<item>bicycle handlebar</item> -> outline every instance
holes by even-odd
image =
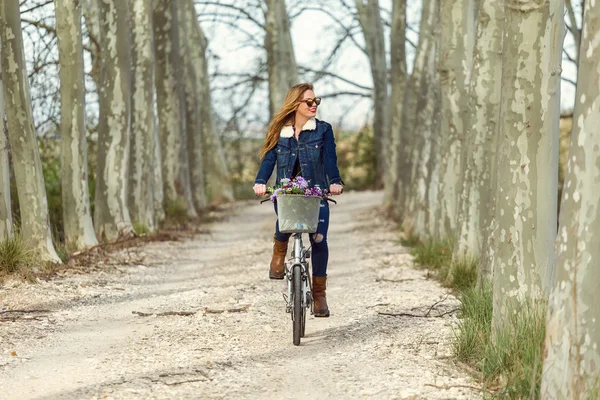
[[[337,201],[334,200],[330,198],[327,198],[324,200],[328,201],[333,202],[331,203],[337,204]],[[262,200],[261,199],[260,204],[262,204],[268,201],[270,201],[270,198],[266,198],[268,199]]]

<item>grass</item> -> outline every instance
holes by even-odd
[[[412,248],[411,252],[415,258],[415,263],[433,271],[433,277],[456,292],[460,301],[460,319],[454,330],[453,349],[455,357],[478,372],[478,378],[484,387],[497,389],[493,398],[528,399],[538,398],[541,383],[542,361],[542,351],[545,332],[545,304],[527,303],[510,312],[507,323],[492,334],[493,298],[491,284],[487,283],[477,288],[478,260],[472,259],[452,260],[454,242],[449,239],[441,240],[429,239],[423,240],[411,235],[401,240],[401,244]]]
[[[188,211],[187,206],[184,199],[179,198],[175,200],[170,202],[169,202],[165,208],[165,217],[164,225],[185,225],[190,219],[188,215]]]
[[[141,236],[146,235],[150,233],[150,229],[143,223],[137,221],[133,223],[134,231],[135,231],[137,235]]]
[[[0,241],[0,279],[10,275],[19,275],[26,278],[30,278],[32,275],[32,268],[38,260],[35,252],[26,240],[18,233],[13,236]]]

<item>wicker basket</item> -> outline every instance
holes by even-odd
[[[300,232],[307,233],[312,233],[316,232],[319,220],[319,215],[321,198],[313,196],[309,197],[302,195],[282,195],[277,197],[277,207],[280,232],[289,233],[296,233]]]

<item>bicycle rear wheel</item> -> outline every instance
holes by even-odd
[[[293,289],[293,308],[292,312],[293,328],[293,342],[295,346],[299,345],[303,333],[303,329],[305,310],[302,304],[302,270],[300,264],[293,267],[292,277]]]

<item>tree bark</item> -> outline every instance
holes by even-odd
[[[179,32],[179,49],[181,56],[183,71],[183,78],[182,82],[184,97],[187,140],[187,148],[189,160],[192,197],[196,210],[201,212],[207,208],[208,202],[205,191],[203,160],[203,148],[201,124],[200,102],[207,101],[202,98],[199,91],[194,56],[197,52],[193,47],[190,36],[193,24],[198,24],[197,19],[192,21],[193,15],[190,11],[190,2],[186,0],[178,6]]]
[[[405,230],[411,233],[414,223],[414,215],[407,210],[414,208],[413,186],[416,180],[417,162],[422,149],[422,143],[415,133],[419,99],[421,99],[421,89],[422,77],[425,71],[431,45],[435,38],[434,24],[437,23],[435,9],[439,0],[434,2],[429,2],[422,8],[419,32],[419,41],[411,75],[406,84],[402,111],[400,172],[400,181],[397,186],[398,198],[396,205],[396,214],[399,216]]]
[[[493,284],[493,313],[494,329],[504,324],[509,313],[515,310],[527,300],[535,301],[544,297],[543,290],[549,286],[553,261],[553,244],[556,234],[557,206],[560,79],[563,30],[563,16],[564,2],[560,0],[531,1],[507,0],[505,7],[506,18],[503,51],[503,64],[500,123],[500,135],[498,140],[497,183],[497,204],[495,214],[497,229],[493,238],[494,275]]]
[[[412,194],[408,211],[413,219],[412,226],[416,234],[422,237],[431,236],[436,230],[438,223],[435,218],[437,207],[437,193],[440,169],[440,131],[441,105],[441,88],[438,71],[441,34],[439,27],[440,13],[440,1],[433,1],[426,5],[429,9],[423,11],[430,19],[429,31],[431,35],[427,40],[424,68],[421,77],[421,81],[414,134],[417,138],[417,145],[413,153],[414,175]]]
[[[600,73],[600,44],[598,33],[600,29],[600,8],[589,0],[585,6],[575,111],[569,158],[561,202],[559,231],[556,243],[557,262],[556,271],[557,278],[550,296],[547,319],[544,362],[541,393],[541,399],[570,399],[591,398],[591,394],[598,389],[598,367],[600,363],[600,310],[597,295],[600,284],[600,271],[598,264],[600,257],[600,211],[598,195],[600,191],[600,138],[598,131],[600,108],[600,84],[598,80]]]
[[[439,198],[439,237],[451,236],[457,234],[456,228],[457,220],[459,197],[462,176],[461,165],[461,153],[462,141],[468,132],[465,128],[467,119],[468,107],[468,93],[476,32],[476,0],[441,0],[441,22],[442,36],[440,66],[440,77],[442,88],[442,105],[443,109],[441,129],[441,154]]]
[[[100,55],[101,51],[100,42],[100,17],[99,4],[98,0],[83,0],[82,9],[89,37],[91,38],[93,44],[91,47],[91,57],[92,67],[90,73],[90,75],[99,89],[100,85],[100,81],[101,59]]]
[[[495,208],[494,191],[495,176],[496,143],[499,131],[501,79],[502,75],[502,41],[504,10],[500,0],[482,0],[478,20],[478,30],[474,56],[472,77],[468,107],[469,113],[465,131],[470,129],[471,133],[466,135],[466,141],[464,149],[466,163],[462,188],[462,200],[458,221],[459,233],[454,257],[458,259],[477,259],[487,250],[486,239]],[[482,258],[480,264],[478,281],[491,280],[492,276],[491,265]]]
[[[386,55],[384,35],[378,0],[367,0],[366,4],[361,0],[355,0],[359,19],[365,39],[366,51],[369,59],[374,87],[373,97],[374,103],[374,110],[373,127],[375,151],[377,162],[377,185],[383,184],[384,170],[390,166],[391,153],[389,147],[390,124],[389,119],[389,103]]]
[[[4,85],[4,95],[6,103],[6,114],[8,125],[8,137],[10,145],[21,214],[21,232],[42,259],[57,263],[61,262],[55,250],[50,229],[47,199],[42,168],[33,120],[30,95],[25,64],[19,6],[19,0],[3,0],[0,4],[0,43],[2,43],[2,51],[0,55],[0,68]]]
[[[155,49],[156,55],[156,91],[160,138],[162,152],[162,170],[165,204],[168,209],[170,206],[185,207],[188,217],[196,218],[198,215],[193,204],[190,182],[190,170],[187,149],[187,138],[183,111],[185,107],[183,97],[181,56],[179,50],[179,42],[177,8],[177,3],[169,0],[156,0],[154,10]]]
[[[55,0],[56,24],[60,62],[61,129],[61,177],[65,242],[78,250],[98,245],[91,214],[88,178],[87,148],[85,118],[85,95],[82,38],[82,31],[81,27],[82,17],[81,0]]]
[[[215,204],[234,200],[231,178],[227,164],[222,144],[214,123],[211,97],[210,82],[208,71],[208,63],[206,59],[207,41],[199,23],[197,14],[193,5],[193,0],[188,0],[187,5],[189,10],[191,26],[190,33],[192,62],[196,71],[199,98],[204,100],[199,103],[200,111],[200,123],[203,153],[203,169],[206,194],[210,203]]]
[[[398,184],[400,180],[400,176],[402,144],[402,112],[407,76],[406,53],[405,48],[406,16],[406,0],[393,0],[392,23],[390,35],[391,51],[391,68],[390,72],[391,78],[390,117],[389,147],[390,151],[389,166],[385,169],[384,180],[384,204],[389,208],[398,203]],[[398,213],[394,216],[399,217]],[[396,212],[393,208],[391,211]]]
[[[2,66],[0,62],[0,241],[13,237],[13,225],[11,203],[10,178],[9,147],[8,142],[7,131],[5,121],[5,111],[4,90],[2,76]],[[1,39],[0,41],[0,55],[2,51]]]
[[[152,0],[132,0],[132,8],[130,24],[132,34],[131,38],[133,83],[131,103],[131,129],[130,176],[130,186],[128,202],[132,221],[142,225],[150,232],[155,231],[157,226],[154,199],[155,188],[163,185],[161,181],[155,182],[154,170],[156,161],[155,148],[158,144],[155,141],[154,91],[155,75],[155,66],[153,32],[153,13]]]
[[[130,32],[128,28],[129,12],[127,3],[119,0],[101,0],[100,5],[101,41],[101,67],[99,95],[99,127],[94,220],[97,237],[103,241],[116,239],[134,234],[128,207],[128,173],[130,145],[131,81],[130,68]]]
[[[290,30],[290,24],[284,0],[266,0],[267,10],[265,18],[266,22],[265,27],[266,31],[265,42],[265,48],[267,51],[267,60],[269,80],[269,88],[270,114],[272,118],[275,115],[283,104],[285,97],[289,88],[298,83],[298,79],[297,66],[294,53]]]

